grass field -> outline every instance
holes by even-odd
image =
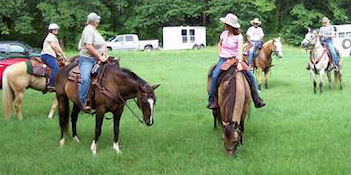
[[[43,95],[39,92],[28,90],[25,95],[23,106],[24,121],[19,121],[12,115],[11,121],[5,122],[3,116],[3,108],[0,109],[0,174],[351,174],[351,116],[350,107],[351,101],[350,60],[346,59],[344,70],[344,91],[335,88],[329,92],[325,83],[325,93],[314,95],[309,74],[305,69],[308,56],[302,49],[284,48],[284,57],[282,61],[274,60],[274,65],[269,83],[270,89],[261,91],[267,106],[262,109],[253,109],[246,125],[244,145],[238,148],[236,157],[227,157],[222,142],[220,129],[214,130],[211,112],[205,108],[207,96],[206,87],[206,77],[208,69],[217,59],[215,47],[197,51],[113,52],[121,57],[121,66],[129,68],[146,80],[151,83],[162,83],[156,92],[157,100],[155,111],[155,124],[150,127],[139,124],[126,108],[121,121],[120,144],[122,154],[118,155],[112,150],[112,121],[105,120],[102,133],[98,145],[98,155],[93,157],[89,149],[94,133],[95,120],[92,116],[80,114],[78,122],[78,134],[81,140],[79,144],[68,138],[64,147],[60,148],[58,144],[60,133],[57,114],[53,120],[46,119],[54,94]],[[131,106],[141,115],[135,104],[130,102]]]

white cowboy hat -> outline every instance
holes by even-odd
[[[260,25],[261,24],[261,20],[260,22],[258,18],[254,18],[256,19],[250,21],[251,24],[253,25],[255,23]]]
[[[235,28],[240,28],[241,26],[238,21],[238,20],[237,16],[231,13],[228,13],[224,18],[220,18],[220,21],[226,24]]]
[[[323,17],[322,20],[322,22],[329,22],[331,21],[327,18],[329,17]]]

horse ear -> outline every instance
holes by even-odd
[[[281,37],[276,38],[279,40],[281,40]]]
[[[311,28],[308,27],[307,30],[308,28],[308,32],[311,32]]]
[[[157,89],[160,85],[161,84],[156,84],[158,85],[153,85],[151,86],[153,90]]]

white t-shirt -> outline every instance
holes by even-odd
[[[106,44],[104,39],[96,29],[89,25],[88,25],[84,28],[79,44],[78,49],[80,49],[80,54],[81,56],[90,57],[95,57],[91,54],[90,54],[88,50],[86,49],[85,44],[90,44],[99,52],[97,53],[103,54],[106,46]]]
[[[248,30],[246,34],[248,35],[246,36],[249,36],[251,41],[260,41],[261,39],[262,37],[263,39],[264,35],[262,28],[260,27],[255,28],[254,26],[251,26]]]
[[[334,32],[334,27],[332,25],[328,25],[324,27],[324,26],[321,27],[319,31],[320,34],[327,35],[332,35]],[[322,40],[331,39],[330,37],[322,37]]]
[[[55,34],[49,33],[45,39],[43,45],[43,49],[41,53],[42,54],[48,54],[56,58],[57,57],[56,53],[51,46],[51,44],[56,44],[58,45],[59,43],[57,38]]]

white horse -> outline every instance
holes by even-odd
[[[320,41],[317,30],[313,30],[309,29],[309,31],[305,36],[304,40],[301,42],[301,46],[309,50],[310,50],[310,58],[309,60],[310,72],[313,78],[314,93],[316,93],[316,80],[319,75],[319,83],[320,93],[322,93],[323,89],[323,75],[327,74],[329,85],[329,89],[331,89],[331,72],[333,69],[333,64],[330,60],[328,53],[327,48],[323,47]],[[340,59],[340,64],[339,71],[334,71],[335,79],[335,83],[339,82],[339,86],[341,90],[342,88],[341,78],[342,76],[341,71],[342,59]]]

